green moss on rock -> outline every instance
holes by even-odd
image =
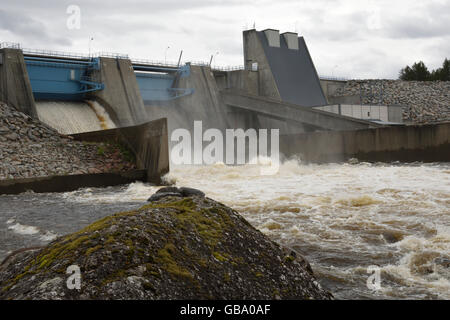
[[[280,247],[254,228],[232,209],[210,199],[196,196],[183,198],[169,196],[143,206],[137,210],[117,213],[99,220],[77,232],[58,238],[40,251],[36,251],[19,259],[0,272],[0,299],[23,297],[34,299],[50,298],[71,299],[87,298],[92,299],[241,299],[271,299],[275,297],[290,299],[308,298],[327,299],[331,296],[316,285],[315,279],[301,264],[293,263],[293,257],[287,257]],[[82,272],[82,289],[69,291],[65,284],[66,270],[69,265],[78,265]]]

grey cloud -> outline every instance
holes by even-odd
[[[350,76],[368,75],[379,76],[397,76],[398,69],[404,61],[398,59],[416,59],[417,55],[410,53],[417,48],[416,52],[426,52],[430,61],[442,60],[449,49],[450,29],[447,24],[450,19],[450,1],[399,0],[394,7],[389,1],[377,1],[370,7],[367,1],[347,0],[343,1],[321,0],[248,0],[244,2],[240,0],[100,0],[23,0],[3,1],[0,11],[0,30],[8,30],[11,37],[5,41],[25,41],[29,46],[67,51],[86,52],[89,45],[88,38],[94,36],[93,49],[100,51],[117,51],[142,58],[159,59],[164,56],[164,48],[171,44],[170,58],[175,59],[182,48],[186,56],[193,60],[205,60],[215,51],[221,52],[216,60],[218,64],[242,64],[242,27],[256,22],[257,28],[270,27],[291,31],[297,26],[299,34],[304,36],[313,53],[313,60],[323,62],[317,66],[320,71],[326,65],[325,73],[339,63],[335,73],[348,72]],[[81,30],[70,30],[66,29],[67,7],[74,4],[81,8]],[[368,29],[368,19],[373,8],[380,9],[381,29]],[[402,44],[393,49],[390,45],[394,39]],[[427,45],[436,49],[427,51]]]
[[[405,38],[414,39],[436,37],[446,36],[450,35],[450,1],[446,1],[441,3],[433,2],[424,2],[423,7],[417,8],[410,8],[406,5],[404,11],[395,16],[391,15],[384,21],[385,25],[385,36],[393,38]]]
[[[390,26],[386,29],[386,35],[393,38],[406,38],[415,39],[424,38],[445,36],[450,35],[450,25],[449,27],[450,16],[449,19],[445,21],[429,21],[428,19],[418,18],[411,20],[407,19],[400,21],[392,22]]]
[[[80,0],[76,1],[72,0],[42,0],[38,1],[32,0],[22,0],[18,1],[13,1],[1,6],[6,10],[10,9],[14,10],[19,6],[25,10],[30,12],[43,14],[48,13],[53,14],[57,12],[65,13],[66,8],[70,5],[77,5],[80,7],[82,14],[101,16],[116,13],[131,14],[136,16],[143,15],[150,15],[163,12],[166,17],[170,18],[174,13],[187,10],[193,10],[201,8],[211,8],[224,6],[228,7],[241,5],[242,1],[236,0],[190,0],[186,1],[174,0],[129,0],[125,1],[119,0],[97,1],[87,0]]]
[[[34,39],[39,39],[39,41],[55,43],[61,45],[71,45],[71,41],[65,38],[52,36],[50,32],[48,32],[45,25],[41,22],[32,18],[21,13],[15,12],[9,12],[0,9],[0,29],[8,31],[18,36],[25,36]]]
[[[320,16],[324,16],[324,14],[318,15],[320,18],[317,24],[310,26],[304,26],[303,28],[305,37],[312,37],[332,41],[355,41],[363,39],[367,36],[367,17],[361,12],[354,12],[341,15],[330,21]]]

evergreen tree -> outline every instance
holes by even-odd
[[[438,79],[436,80],[446,81],[450,81],[450,61],[446,58],[443,63],[443,64],[442,68],[438,69],[439,70]]]
[[[417,81],[426,81],[430,80],[430,73],[425,65],[421,60],[420,62],[416,63],[413,64],[412,68],[411,68],[414,74]]]
[[[421,60],[420,62],[416,63],[414,63],[412,67],[406,66],[405,68],[401,70],[400,74],[400,78],[401,80],[412,81],[426,81],[430,80],[430,73],[425,65]]]
[[[446,58],[443,63],[442,68],[439,68],[430,72],[423,62],[414,63],[412,67],[407,66],[400,71],[399,78],[406,81],[438,81],[436,80],[445,81],[450,81],[450,61]]]
[[[412,70],[409,66],[407,66],[403,69],[401,69],[399,78],[402,80],[407,81],[411,81],[415,80],[415,76]]]

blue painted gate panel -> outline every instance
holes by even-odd
[[[88,76],[91,71],[99,68],[99,62],[97,58],[90,61],[81,61],[65,59],[60,59],[41,57],[34,57],[24,56],[33,94],[36,100],[83,100],[85,93],[104,89],[104,84],[92,81]]]
[[[74,79],[80,79],[85,70],[81,69],[70,69],[53,67],[29,65],[27,69],[29,76],[33,93],[37,100],[43,99],[68,100],[77,100],[82,99],[84,93],[80,93],[81,89],[80,82]]]
[[[170,75],[162,75],[156,74],[142,73],[136,72],[135,74],[141,94],[143,101],[150,101],[171,100],[171,95],[169,89],[170,89],[174,80],[174,76]]]
[[[179,98],[186,95],[192,94],[194,90],[185,88],[177,88],[178,79],[188,77],[190,74],[190,65],[188,64],[175,68],[171,68],[159,66],[134,65],[137,82],[144,102],[159,101],[165,101]]]

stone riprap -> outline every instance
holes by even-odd
[[[101,143],[86,143],[75,141],[69,137],[61,135],[55,130],[21,112],[0,102],[0,180],[47,176],[125,171],[135,169],[135,165],[132,157],[117,146]]]
[[[159,193],[165,196],[133,211],[119,213],[106,217],[75,233],[60,237],[43,248],[32,248],[11,254],[0,264],[0,299],[134,299],[331,299],[332,295],[320,286],[308,262],[294,251],[281,247],[252,226],[234,210],[202,195],[192,189],[182,189],[182,193],[199,195],[187,196],[173,196],[171,190]],[[74,267],[79,268],[79,287],[75,288],[76,282],[66,272]]]
[[[412,81],[390,80],[352,80],[346,82],[345,86],[336,90],[333,96],[337,97],[348,96],[361,96],[361,104],[398,105],[403,107],[403,118],[406,122],[419,123],[429,123],[450,121],[450,81]]]

